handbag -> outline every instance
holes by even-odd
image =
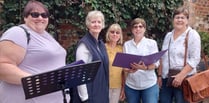
[[[173,87],[172,84],[172,83],[174,79],[174,77],[172,77],[172,76],[177,74],[181,72],[181,70],[177,69],[169,69],[168,78],[166,84],[167,87]]]
[[[209,97],[209,80],[208,82],[209,76],[209,70],[205,70],[205,71],[198,73],[190,77],[189,77],[186,79],[185,80],[182,85],[184,96],[185,100],[187,100],[189,102],[197,102]]]
[[[194,102],[202,101],[203,99],[208,98],[209,98],[209,79],[208,81],[209,77],[209,68],[206,69],[208,70],[203,71],[193,75],[193,76],[186,78],[182,84],[183,93],[184,95],[184,99],[191,103]],[[207,68],[208,66],[207,62],[204,58],[204,61],[206,65]]]
[[[171,77],[181,72],[181,70],[177,68],[169,68],[171,67],[170,64],[170,54],[168,49],[168,57],[169,63],[169,67],[168,76],[167,74],[168,78],[166,84],[167,87],[173,87],[172,84],[172,83],[174,79],[174,77]],[[188,37],[189,31],[188,31],[185,38],[185,48],[184,63],[184,67],[186,64],[187,55],[188,43]],[[178,86],[177,88],[181,89],[182,87],[182,85]],[[170,48],[170,44],[171,40],[170,38],[169,44],[169,48]]]

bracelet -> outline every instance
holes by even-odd
[[[162,77],[162,75],[157,75],[157,77]]]

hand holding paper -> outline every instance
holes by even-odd
[[[139,61],[138,63],[133,62],[135,63],[130,63],[131,70],[132,69],[138,69],[138,68],[146,70],[148,68],[144,63],[143,61]]]
[[[130,54],[124,53],[117,53],[114,60],[112,65],[115,66],[126,68],[130,68],[130,64],[135,62],[136,63],[141,62],[139,61],[145,62],[143,63],[147,66],[156,62],[164,55],[167,50],[163,50],[163,51],[158,52],[150,55],[144,56]]]

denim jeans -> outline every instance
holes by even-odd
[[[127,103],[158,103],[159,91],[159,87],[156,83],[155,85],[149,88],[142,90],[136,90],[131,88],[126,85],[125,86],[125,93],[127,101]]]
[[[188,102],[184,100],[183,93],[181,89],[172,87],[168,87],[166,86],[167,78],[166,79],[162,79],[162,86],[160,90],[160,103],[173,103],[174,100],[175,102],[176,103],[188,103]]]

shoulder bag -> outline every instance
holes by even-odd
[[[181,72],[181,69],[175,68],[170,68],[171,67],[170,64],[170,56],[169,49],[170,51],[170,46],[171,38],[169,42],[168,53],[168,57],[169,67],[168,77],[167,81],[166,86],[170,87],[174,87],[172,85],[172,83],[174,79],[174,77],[171,77]],[[188,39],[189,31],[188,31],[185,38],[185,48],[184,63],[184,67],[186,64],[187,55],[188,43]],[[182,87],[182,85],[181,85],[178,87],[177,88],[181,89]]]
[[[188,101],[190,103],[201,101],[204,99],[209,98],[209,68],[206,68],[207,70],[200,72],[189,77],[185,79],[183,83],[182,82],[182,86],[184,97],[184,99]],[[204,59],[205,64],[208,62]]]

